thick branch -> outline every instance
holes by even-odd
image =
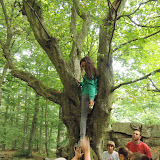
[[[3,0],[0,1],[0,2],[2,6],[3,12],[5,19],[5,20],[7,27],[7,38],[5,43],[3,43],[3,42],[0,38],[0,43],[2,46],[2,48],[4,55],[8,62],[9,66],[9,68],[14,68],[14,65],[12,57],[10,51],[11,43],[13,34],[12,33],[11,24],[10,26],[11,22],[11,18],[9,22],[9,20],[6,9],[5,5],[3,1]]]
[[[124,85],[132,84],[133,83],[146,79],[150,76],[156,74],[154,73],[160,72],[160,69],[158,69],[154,71],[138,79],[134,80],[128,82],[122,83],[114,87],[113,88],[111,91],[112,92],[117,89]]]
[[[49,37],[50,37],[47,31],[42,23],[40,18],[39,17],[37,13],[34,9],[28,2],[24,0],[24,1],[34,13],[38,20],[41,26],[48,36]]]
[[[115,0],[111,6],[110,5],[110,1],[108,0],[108,4],[110,9],[106,17],[103,22],[103,26],[102,24],[100,28],[99,41],[99,51],[97,51],[101,54],[104,54],[109,60],[111,48],[111,44],[113,36],[115,29],[116,22],[117,18],[117,16],[121,14],[121,13],[124,8],[126,1],[127,0]]]
[[[20,70],[14,69],[12,70],[11,71],[12,75],[28,83],[28,87],[29,86],[34,89],[37,93],[39,95],[44,97],[45,98],[58,104],[61,104],[60,97],[61,97],[61,93],[58,93],[58,91],[52,88],[50,88],[46,86],[39,80],[31,74]]]
[[[71,18],[70,29],[73,42],[72,47],[72,49],[70,53],[70,62],[69,60],[70,67],[72,71],[74,77],[79,78],[80,74],[80,68],[79,61],[80,63],[81,54],[84,42],[90,28],[91,19],[91,15],[83,10],[83,9],[80,5],[79,0],[73,0],[72,14]],[[82,28],[80,32],[78,34],[76,30],[76,25],[77,21],[76,20],[78,14],[83,20]]]
[[[29,73],[26,73],[22,71],[16,69],[15,64],[14,66],[13,60],[11,54],[11,47],[12,35],[13,37],[11,26],[10,27],[11,22],[7,15],[6,9],[4,4],[3,1],[4,0],[2,0],[0,1],[3,9],[3,12],[4,14],[7,27],[7,36],[5,44],[4,42],[3,44],[1,40],[1,42],[4,55],[8,62],[9,67],[11,70],[12,75],[18,78],[27,82],[28,82],[28,85],[34,89],[40,95],[53,101],[57,103],[61,103],[58,100],[59,95],[57,90],[57,93],[55,90],[48,88],[33,76]]]
[[[23,0],[24,4],[23,2],[23,14],[27,16],[28,20],[30,23],[32,29],[35,36],[35,37],[44,50],[47,51],[50,49],[47,47],[47,43],[50,41],[50,37],[46,30],[44,23],[43,17],[42,14],[42,10],[36,3],[31,0]]]
[[[27,16],[28,20],[29,21],[36,39],[44,50],[45,50],[48,56],[55,67],[60,77],[62,84],[63,84],[66,91],[70,97],[71,99],[75,99],[76,95],[75,95],[74,91],[71,91],[73,78],[72,73],[71,71],[70,73],[70,69],[61,52],[58,41],[55,37],[51,37],[46,31],[46,29],[43,18],[42,10],[40,6],[35,2],[37,1],[29,0],[23,0],[23,13]],[[75,86],[76,84],[76,83],[74,84]]]
[[[73,0],[73,2],[75,5],[77,13],[84,21],[86,19],[87,13],[82,9],[84,8],[80,7],[80,5],[79,0]]]
[[[51,61],[54,65],[56,67],[57,71],[59,74],[61,79],[62,79],[62,74],[64,73],[69,73],[66,71],[67,67],[68,69],[67,64],[62,55],[59,45],[58,41],[55,37],[51,37],[47,31],[46,27],[45,26],[42,11],[41,7],[37,5],[35,1],[29,0],[23,0],[23,15],[24,13],[27,17],[32,29],[36,39],[41,46],[46,52]],[[62,82],[63,84],[63,79]],[[63,75],[64,76],[65,74]]]
[[[9,22],[8,20],[8,16],[6,10],[4,3],[4,1],[2,0],[0,0],[0,4],[1,2],[3,12],[7,26],[8,26]]]
[[[2,6],[3,12],[5,19],[5,20],[7,27],[7,40],[5,44],[6,47],[9,47],[11,42],[12,36],[11,25],[10,27],[11,21],[9,24],[9,19],[7,13],[5,5],[3,1],[3,0],[0,1],[0,2]]]
[[[58,41],[55,37],[51,37],[47,31],[46,27],[45,26],[42,12],[42,8],[37,4],[36,5],[36,1],[30,0],[23,0],[23,15],[24,13],[27,17],[32,29],[36,39],[43,49],[45,50],[51,61],[55,66],[60,76],[61,79],[62,77],[60,73],[67,73],[65,69],[66,67],[67,69],[66,63],[62,55],[61,51],[59,47]]]
[[[81,6],[80,8],[80,5],[79,0],[73,0],[73,7],[76,7],[72,9],[75,9],[71,11],[75,11],[71,13],[75,15],[78,14],[83,20],[82,28],[78,35],[74,35],[77,36],[73,38],[75,39],[73,39],[75,43],[77,49],[76,53],[77,51],[77,53],[76,57],[78,54],[78,57],[80,53],[81,53],[85,38],[87,35],[90,28],[91,19],[91,15],[90,14],[85,12]],[[75,20],[74,25],[76,25],[76,17],[73,19]],[[71,57],[73,55],[72,51],[71,53]],[[74,12],[76,11],[77,13]],[[73,24],[73,21],[72,22]]]
[[[73,41],[74,40],[77,34],[76,29],[76,24],[77,14],[76,9],[74,3],[72,7],[72,12],[70,26],[70,30]]]
[[[115,7],[115,9],[113,5],[112,6],[113,9],[115,14],[113,14],[114,16],[113,20],[114,19],[113,27],[111,28],[113,28],[112,31],[112,32],[109,44],[109,54],[111,51],[111,45],[114,33],[116,24],[116,20],[118,15],[119,14],[121,13],[118,13],[122,11],[119,9],[122,1],[118,1],[118,0],[114,2],[116,2]],[[119,10],[119,11],[118,11],[118,10]]]
[[[119,45],[120,46],[116,48],[112,51],[114,52],[119,49],[123,46],[135,41],[137,41],[141,39],[146,39],[159,33],[160,31],[158,31],[156,32],[151,34],[147,36],[141,38],[137,38],[124,43]]]

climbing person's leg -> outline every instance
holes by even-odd
[[[80,137],[82,137],[86,135],[86,129],[87,117],[90,110],[89,109],[89,95],[82,95],[81,104],[81,114],[80,129]]]

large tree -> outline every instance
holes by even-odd
[[[121,86],[133,83],[147,78],[157,72],[160,72],[160,68],[136,80],[127,82],[114,86],[113,68],[112,64],[113,58],[113,53],[119,48],[132,42],[137,41],[140,39],[146,39],[159,33],[157,29],[159,26],[155,27],[151,26],[146,26],[154,29],[150,31],[151,33],[143,37],[131,39],[129,41],[122,44],[117,43],[117,46],[114,42],[114,49],[113,46],[113,40],[115,34],[116,27],[121,19],[127,17],[132,24],[141,26],[131,17],[142,7],[148,4],[152,5],[156,4],[155,0],[149,0],[139,4],[136,9],[129,13],[127,11],[122,15],[126,2],[126,0],[116,0],[113,2],[109,0],[105,2],[98,1],[83,1],[75,0],[63,2],[64,1],[36,0],[23,0],[21,6],[21,1],[14,1],[16,2],[10,5],[13,5],[10,16],[7,11],[7,7],[3,0],[0,0],[4,16],[6,28],[7,29],[6,36],[0,39],[0,43],[2,47],[3,53],[8,63],[12,75],[24,81],[40,95],[49,100],[60,105],[62,109],[62,115],[61,117],[68,130],[68,137],[70,142],[68,155],[70,159],[73,155],[73,151],[72,147],[79,138],[80,107],[80,89],[76,82],[75,78],[80,78],[80,67],[79,63],[81,58],[84,54],[83,47],[86,43],[86,38],[90,34],[92,29],[95,28],[99,35],[98,40],[98,50],[96,54],[97,56],[97,66],[100,73],[99,80],[98,97],[93,110],[89,118],[87,133],[93,139],[91,146],[100,160],[101,158],[105,137],[109,123],[113,100],[113,92]],[[44,83],[34,75],[19,68],[15,65],[13,56],[11,50],[13,44],[15,33],[15,27],[13,22],[14,8],[18,4],[21,8],[22,14],[27,17],[29,23],[35,38],[39,44],[43,49],[58,73],[63,86],[63,92],[59,93],[57,89],[51,87]],[[69,50],[66,44],[66,49],[63,49],[61,37],[56,32],[62,35],[66,29],[63,23],[61,27],[61,21],[65,19],[70,19],[70,24],[66,23],[67,27],[69,27],[70,33],[66,37],[72,41],[68,43],[71,46]],[[57,20],[55,14],[62,12],[66,8],[71,11],[63,17],[60,17],[58,25],[55,25]],[[49,10],[49,3],[53,5],[53,10]],[[50,20],[49,26],[45,21]],[[93,38],[97,34],[96,31],[94,36],[89,38]],[[88,50],[88,55],[92,55],[89,52]],[[66,54],[70,56],[66,58]],[[50,16],[46,15],[47,12]],[[46,8],[44,6],[48,4]]]

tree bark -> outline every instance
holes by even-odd
[[[36,95],[35,105],[34,116],[33,117],[32,124],[30,132],[30,136],[28,149],[29,155],[31,158],[33,146],[33,142],[35,135],[37,122],[37,118],[39,110],[38,106],[39,107],[38,103],[39,101],[38,95]]]
[[[18,94],[18,103],[15,107],[15,111],[14,109],[15,113],[14,117],[15,121],[15,124],[13,125],[18,126],[18,121],[19,123],[18,119],[18,115],[20,104],[19,97],[20,97]],[[17,148],[17,133],[14,137],[14,140],[12,144],[12,148],[13,150]],[[14,104],[15,102],[14,103],[15,100],[15,96],[12,97],[14,97],[13,102]]]
[[[0,113],[1,113],[1,106],[2,92],[2,87],[1,89],[3,81],[7,72],[7,70],[9,66],[7,62],[6,63],[3,69],[2,76],[0,79]],[[1,118],[1,117],[0,116],[0,118]],[[1,114],[0,114],[0,115],[1,115]]]
[[[40,122],[39,135],[39,144],[38,153],[40,154],[41,153],[42,139],[42,132],[43,120],[43,116],[44,110],[42,105],[42,114]]]
[[[2,116],[1,112],[2,113],[1,105],[2,95],[2,87],[1,89],[3,81],[5,77],[8,67],[8,63],[6,63],[3,69],[2,76],[0,80],[0,119],[2,119],[1,114]],[[3,126],[3,134],[2,147],[2,151],[5,151],[5,145],[6,147],[5,143],[6,131],[5,126],[6,128],[6,121],[7,115],[6,117],[8,110],[8,105],[7,105],[5,114],[5,118]]]
[[[7,118],[8,120],[7,116],[8,118],[8,111],[9,107],[7,103],[6,110],[4,116],[3,129],[3,133],[2,138],[3,136],[2,145],[2,151],[5,151],[6,147],[6,134],[7,136],[6,128]],[[8,98],[9,100],[9,95]]]
[[[59,121],[58,127],[57,140],[57,151],[58,149],[59,148],[61,143],[64,139],[65,137],[64,133],[65,129],[64,131],[64,125],[62,121],[61,122],[62,116],[62,110],[63,109],[59,108],[59,117],[60,123]]]
[[[46,100],[45,113],[45,148],[47,156],[48,157],[49,156],[48,145],[48,125],[47,118],[47,114],[48,108],[47,110],[48,107],[47,102]]]
[[[26,135],[27,137],[26,132],[26,130],[27,126],[26,128],[27,120],[26,122],[27,118],[27,98],[28,90],[28,86],[26,86],[26,90],[25,99],[25,106],[24,119],[24,124],[23,128],[24,126],[23,131],[23,135],[24,139],[23,137],[22,149],[24,150],[26,147]]]

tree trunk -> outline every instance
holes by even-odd
[[[38,103],[39,101],[39,97],[36,93],[35,107],[34,116],[33,117],[32,124],[30,132],[29,147],[28,145],[29,156],[33,155],[32,154],[33,144],[33,142],[35,135],[37,122],[37,118],[39,110],[38,106],[39,107]]]
[[[6,110],[4,116],[3,128],[3,132],[2,137],[3,137],[2,144],[2,151],[5,151],[6,145],[6,133],[7,135],[6,128],[7,118],[9,106],[7,103]],[[8,98],[9,100],[9,95]]]
[[[22,149],[24,150],[26,147],[26,122],[27,124],[26,120],[27,112],[26,114],[27,110],[27,95],[28,89],[27,91],[28,87],[29,86],[26,86],[26,90],[25,101],[25,109],[24,118],[24,122],[23,135],[24,139],[23,137]]]
[[[41,153],[41,145],[42,141],[41,143],[42,139],[42,133],[43,119],[43,114],[42,114],[40,122],[39,135],[39,144],[38,153]],[[44,110],[42,105],[42,113],[44,113]]]
[[[106,135],[108,124],[109,126],[110,115],[112,103],[112,99],[113,94],[109,90],[108,92],[103,89],[102,98],[103,99],[98,98],[94,107],[94,108],[88,117],[87,126],[87,134],[91,139],[91,146],[95,152],[98,157],[98,159],[101,159],[101,155],[103,151],[104,144],[104,140]],[[63,97],[63,102],[64,107],[62,107],[62,119],[67,128],[69,141],[70,141],[68,151],[68,159],[71,159],[74,154],[73,148],[74,144],[78,142],[79,138],[79,134],[80,128],[79,130],[80,122],[80,106],[81,105],[77,106],[70,100],[69,99],[67,95]],[[111,88],[113,85],[113,81],[110,76],[111,81],[107,85],[106,87]],[[109,78],[110,75],[104,75]]]
[[[2,93],[2,87],[1,89],[3,81],[5,77],[8,67],[8,63],[6,63],[3,69],[2,76],[0,79],[0,119],[2,120],[1,114],[2,115],[1,113],[2,111],[1,107],[2,103],[1,105]],[[2,151],[5,151],[5,147],[6,145],[5,144],[6,130],[5,126],[6,127],[7,116],[8,110],[8,103],[7,105],[4,119],[3,128],[3,134],[2,147]]]
[[[62,109],[60,106],[59,111],[59,121],[58,128],[57,141],[57,150],[61,145],[60,146],[61,142],[65,139],[63,138],[67,138],[64,136],[64,130],[65,132],[64,128],[64,125],[62,121],[61,122],[62,116]]]
[[[47,156],[48,157],[49,156],[48,145],[48,126],[47,117],[47,113],[48,109],[47,111],[48,106],[47,101],[46,99],[45,113],[45,148]]]
[[[48,144],[48,148],[51,149],[52,136],[52,133],[53,129],[54,128],[50,127],[49,132],[49,137]],[[53,126],[53,123],[51,121],[51,126]]]
[[[0,79],[0,113],[1,113],[1,109],[2,111],[1,106],[2,92],[2,87],[1,89],[3,81],[7,72],[8,67],[9,67],[8,63],[6,63],[3,69],[2,76]],[[0,118],[1,120],[1,116]],[[0,114],[0,115],[1,115],[1,114]]]
[[[111,110],[113,101],[113,94],[111,91],[112,88],[114,84],[113,81],[113,77],[112,64],[110,61],[109,65],[104,59],[102,60],[101,58],[101,65],[99,66],[99,70],[100,72],[104,71],[103,72],[99,78],[99,93],[97,99],[97,101],[95,107],[95,112],[93,112],[93,117],[91,117],[91,124],[93,127],[92,132],[93,130],[93,138],[94,142],[93,148],[96,153],[98,157],[98,159],[102,159],[102,155],[105,142],[104,139],[105,139],[108,128],[110,117]],[[97,114],[98,112],[98,116]]]
[[[19,126],[19,121],[18,120],[19,118],[18,117],[20,109],[20,96],[18,93],[18,103],[16,107],[15,108],[15,125],[18,126]],[[14,140],[12,148],[13,150],[17,148],[17,141],[18,137],[17,139],[17,133],[14,138]],[[14,95],[14,99],[15,101],[15,97]],[[16,103],[15,102],[15,104],[16,104]]]
[[[39,150],[39,132],[37,127],[36,131],[35,140],[35,151],[38,152]]]

